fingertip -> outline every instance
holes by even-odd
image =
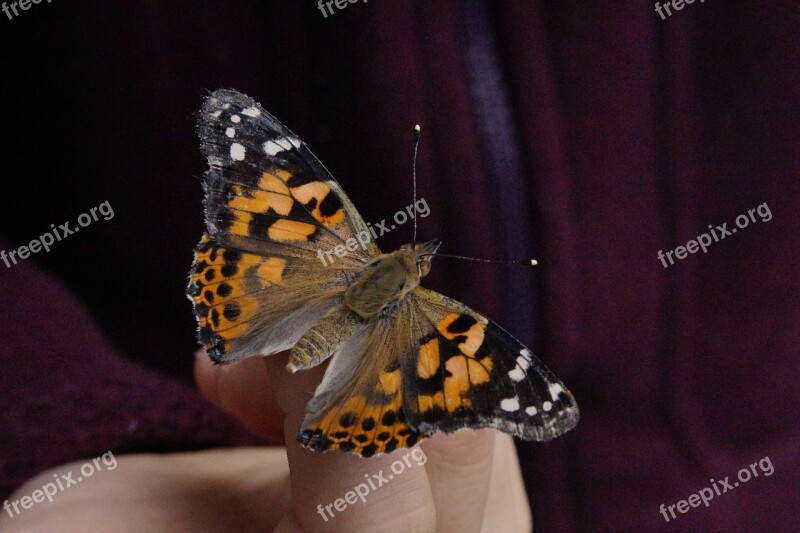
[[[261,361],[262,356],[254,356],[237,361],[221,370],[217,379],[217,394],[222,407],[236,416],[248,430],[271,441],[283,441],[283,423],[284,413],[276,399],[271,379],[265,367]]]
[[[283,440],[283,412],[276,401],[266,369],[257,356],[243,359],[229,365],[214,364],[202,349],[195,353],[194,375],[197,386],[202,395],[211,403],[231,413],[251,432],[268,440],[279,442]]]

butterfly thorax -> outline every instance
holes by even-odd
[[[389,312],[401,302],[419,285],[420,279],[426,275],[430,268],[430,256],[438,246],[431,243],[405,245],[395,252],[379,255],[367,263],[355,282],[349,286],[344,295],[344,305],[353,312],[366,319],[374,318],[383,312]]]

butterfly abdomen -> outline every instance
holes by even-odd
[[[364,325],[365,321],[348,309],[335,309],[324,316],[309,330],[301,337],[291,350],[287,368],[293,372],[311,368],[321,363],[331,356],[337,348],[355,332]]]

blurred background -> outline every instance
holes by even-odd
[[[548,444],[517,443],[537,531],[796,531],[800,526],[800,302],[800,6],[795,2],[695,2],[659,12],[651,2],[344,2],[324,14],[315,2],[56,2],[0,15],[2,142],[0,146],[0,250],[12,250],[107,201],[115,213],[16,264],[0,264],[0,498],[44,468],[103,453],[186,450],[261,442],[201,398],[191,379],[196,326],[184,291],[193,248],[203,231],[201,180],[206,165],[200,155],[193,117],[207,91],[228,86],[249,94],[299,135],[337,178],[367,221],[377,222],[410,204],[414,123],[423,127],[418,167],[419,195],[427,200],[431,214],[420,221],[420,237],[442,239],[442,252],[501,259],[538,258],[538,269],[437,260],[427,284],[492,317],[535,351],[572,390],[581,407],[581,422],[571,433]],[[675,502],[768,456],[775,470],[667,523],[658,508]],[[704,233],[766,203],[772,214],[665,268],[658,257]],[[410,224],[379,240],[384,251],[410,241]]]

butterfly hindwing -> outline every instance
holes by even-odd
[[[335,305],[334,298],[352,282],[353,272],[379,252],[366,225],[338,184],[305,145],[296,136],[249,97],[232,90],[218,90],[208,96],[200,112],[198,126],[202,151],[210,165],[204,177],[206,219],[206,233],[196,250],[187,294],[193,303],[199,326],[199,338],[215,362],[226,362],[257,353],[267,354],[290,348],[321,316]],[[360,245],[347,247],[347,254],[331,264],[322,261],[323,253],[348,243]]]
[[[348,451],[367,457],[413,446],[423,437],[411,428],[406,420],[401,360],[402,354],[410,353],[410,335],[398,335],[399,324],[406,323],[408,305],[403,305],[396,315],[371,321],[344,343],[333,357],[324,377],[307,408],[298,439],[301,444],[315,451],[339,450]]]

